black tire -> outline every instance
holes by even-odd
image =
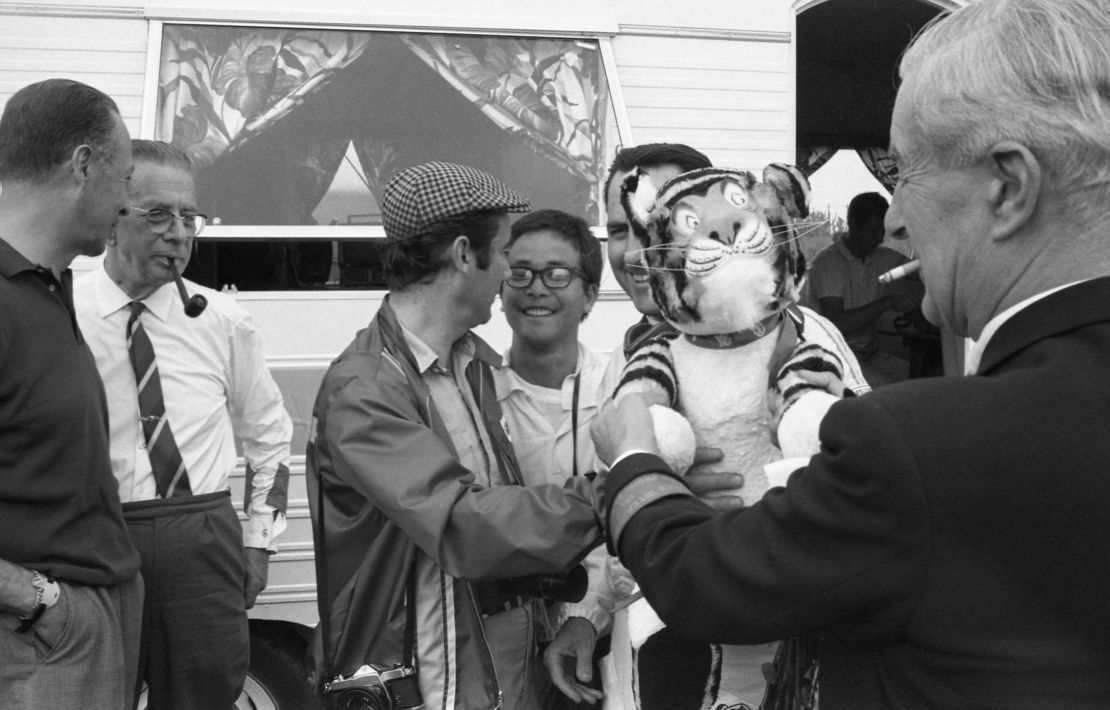
[[[305,676],[304,661],[305,644],[288,634],[267,633],[268,629],[256,628],[252,623],[250,665],[243,692],[236,704],[238,710],[317,710],[323,706]]]

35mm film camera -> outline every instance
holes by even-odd
[[[411,667],[397,667],[386,670],[381,670],[365,664],[348,677],[338,677],[327,684],[326,689],[330,697],[329,706],[338,710],[404,710],[425,708],[415,669]]]

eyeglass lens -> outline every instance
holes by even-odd
[[[151,229],[157,233],[166,233],[171,227],[178,216],[164,210],[152,210],[145,215]],[[195,234],[200,232],[206,224],[206,217],[200,214],[180,215],[184,229],[190,230]]]
[[[549,288],[561,289],[567,287],[575,275],[574,271],[565,267],[551,267],[541,270],[535,270],[525,267],[512,267],[506,280],[509,285],[515,288],[526,288],[532,284],[536,275],[540,276],[542,283]]]

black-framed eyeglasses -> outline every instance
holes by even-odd
[[[194,236],[200,234],[207,223],[206,215],[199,213],[179,214],[160,208],[146,210],[135,207],[127,207],[120,213],[126,216],[137,216],[145,218],[150,229],[157,234],[164,234],[169,231],[176,220],[180,220],[184,229],[191,231]]]
[[[580,269],[569,267],[555,266],[537,270],[522,266],[510,267],[505,278],[505,283],[512,288],[521,289],[527,288],[533,283],[535,276],[539,275],[543,284],[547,287],[553,289],[563,289],[569,286],[575,277],[585,278],[585,273]]]

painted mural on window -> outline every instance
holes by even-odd
[[[379,200],[384,182],[398,169],[430,160],[447,160],[485,169],[530,197],[537,206],[562,208],[597,222],[599,189],[616,136],[609,136],[609,94],[596,42],[560,39],[249,27],[166,25],[163,38],[156,136],[187,149],[199,165],[198,188],[206,211],[225,225],[335,225],[380,223]]]

